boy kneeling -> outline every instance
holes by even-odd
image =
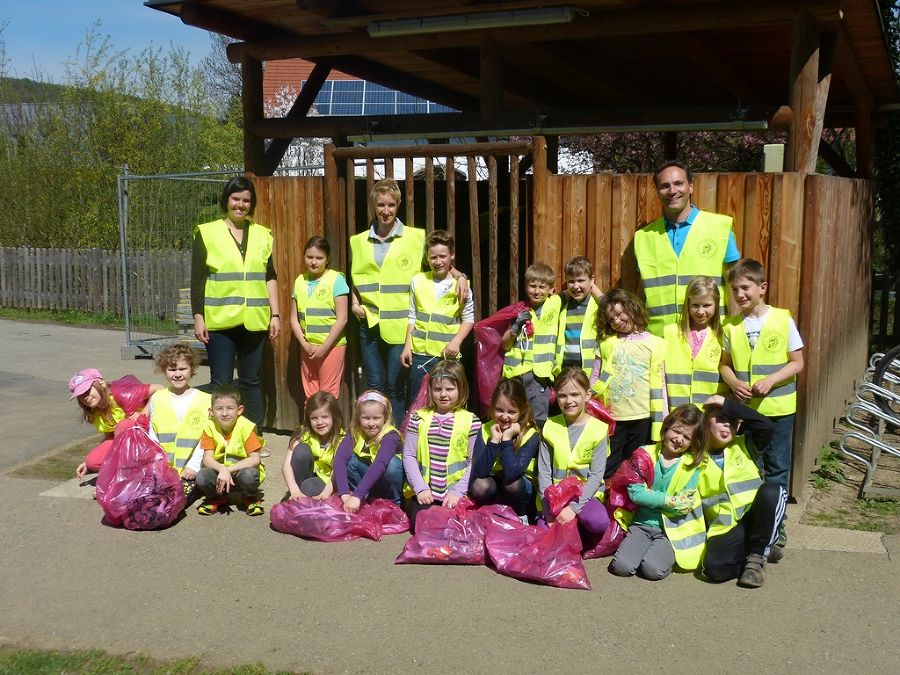
[[[196,477],[196,486],[203,494],[206,500],[197,508],[200,515],[212,515],[227,506],[232,490],[242,495],[244,507],[248,515],[255,516],[264,514],[259,487],[265,476],[265,469],[261,463],[259,451],[263,445],[256,433],[256,426],[242,415],[244,408],[241,404],[240,392],[236,387],[225,385],[215,389],[211,396],[211,417],[205,425],[200,443],[204,452],[203,467]]]

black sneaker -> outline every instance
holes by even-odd
[[[758,588],[765,584],[765,568],[766,560],[763,556],[756,554],[750,554],[747,558],[744,569],[738,581],[738,586],[746,588]]]
[[[785,552],[785,547],[782,545],[775,544],[777,545],[772,546],[767,557],[767,561],[770,563],[778,563],[784,558]]]

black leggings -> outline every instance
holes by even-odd
[[[508,484],[503,484],[499,476],[493,475],[487,477],[473,479],[470,488],[469,493],[473,501],[480,505],[495,503],[506,504],[513,508],[518,516],[528,515],[531,494],[526,485],[526,479],[522,477]]]
[[[787,493],[784,487],[773,483],[764,483],[759,489],[750,507],[735,527],[723,534],[708,538],[702,569],[705,576],[711,581],[722,582],[737,578],[741,574],[748,555],[755,554],[767,557],[770,548],[778,538],[778,529],[785,517],[787,498]]]
[[[604,475],[605,479],[611,478],[621,463],[631,457],[634,450],[649,443],[651,434],[651,418],[645,418],[636,420],[617,421],[614,434],[609,438],[609,454]]]
[[[312,452],[308,444],[300,442],[294,447],[291,458],[291,467],[294,479],[303,494],[307,496],[314,497],[320,494],[325,487],[325,482],[315,474],[313,469],[314,459]]]

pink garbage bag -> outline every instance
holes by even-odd
[[[145,407],[150,396],[150,386],[142,382],[132,375],[126,375],[110,383],[110,390],[115,401],[123,410],[126,416],[130,416],[140,411]]]
[[[583,549],[581,554],[583,559],[591,559],[609,556],[615,553],[625,536],[626,532],[614,518],[615,507],[608,504],[604,504],[608,512],[610,523],[606,530],[600,535],[584,531],[582,535],[582,543]]]
[[[544,492],[545,503],[551,514],[555,518],[570,503],[576,500],[581,496],[583,484],[581,480],[575,476],[569,476],[561,481],[550,485]]]
[[[608,408],[597,398],[590,398],[586,404],[585,409],[588,414],[600,420],[608,425],[608,435],[611,436],[615,433],[616,422]]]
[[[281,502],[273,506],[270,512],[271,526],[277,531],[308,539],[327,542],[349,541],[362,538],[379,541],[383,533],[381,522],[371,515],[366,514],[365,506],[356,513],[347,513],[339,496],[335,495],[319,502],[309,497]]]
[[[465,496],[453,509],[435,506],[419,512],[416,519],[415,533],[406,543],[394,564],[405,564],[409,563],[479,565],[484,564],[486,560],[484,539],[488,527],[505,528],[520,524],[513,509],[504,505],[487,505],[478,508]]]
[[[607,484],[610,505],[614,507],[621,507],[634,512],[638,508],[628,496],[627,485],[642,483],[648,487],[652,487],[655,473],[654,464],[647,451],[642,448],[638,448],[632,453],[631,457],[621,463],[613,476],[608,479]]]
[[[382,535],[390,535],[403,533],[409,531],[409,519],[407,515],[400,506],[389,500],[385,499],[376,498],[361,508],[361,512],[366,516],[380,523],[382,531]]]
[[[476,381],[481,417],[487,416],[493,391],[501,378],[504,354],[501,348],[501,339],[504,332],[512,325],[519,313],[529,309],[528,302],[518,301],[477,322],[474,327],[476,346]]]
[[[485,537],[485,546],[491,561],[500,574],[561,588],[592,590],[580,555],[582,544],[576,520],[563,524],[556,523],[547,528],[521,525],[511,528],[489,527]]]
[[[407,431],[413,414],[420,409],[424,408],[430,404],[430,373],[426,373],[422,378],[420,388],[408,409],[399,429],[401,436],[405,437]]]
[[[96,484],[96,499],[103,510],[108,524],[134,530],[152,530],[166,527],[176,520],[185,507],[185,498],[180,477],[175,469],[169,466],[165,451],[148,435],[149,421],[147,417],[143,415],[129,426],[119,425],[113,443],[100,468]]]

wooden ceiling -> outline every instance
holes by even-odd
[[[687,121],[701,109],[710,114],[768,118],[789,101],[793,19],[802,11],[814,16],[824,35],[831,35],[834,48],[833,72],[826,110],[826,122],[851,121],[855,106],[862,100],[873,112],[897,106],[900,99],[875,0],[761,0],[754,2],[692,1],[644,2],[640,0],[515,0],[491,2],[476,0],[251,0],[147,0],[146,6],[180,17],[184,23],[242,40],[229,48],[229,58],[238,63],[247,55],[262,61],[298,57],[338,68],[347,73],[457,108],[462,112],[499,114],[518,121],[555,113],[558,125],[591,119],[614,120],[670,119],[673,123]],[[375,21],[555,7],[573,7],[577,12],[572,22],[553,25],[447,32],[399,37],[371,37],[366,28]]]

